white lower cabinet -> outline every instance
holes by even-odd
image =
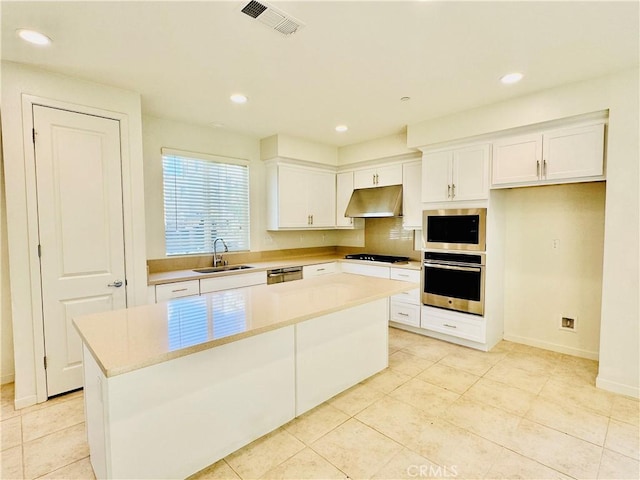
[[[480,343],[485,343],[486,339],[486,326],[484,317],[440,309],[427,306],[422,306],[421,327],[425,329],[468,340]]]
[[[341,268],[343,273],[347,273],[389,279],[390,277],[389,267],[377,265],[368,265],[353,263],[346,262],[342,262]]]
[[[171,299],[193,295],[200,295],[200,284],[199,280],[188,280],[190,281],[185,281],[156,285],[155,289],[156,295],[156,302],[159,302]]]
[[[201,279],[200,282],[200,293],[202,294],[211,292],[258,285],[267,283],[267,274],[265,270],[260,272],[243,273],[241,274]]]
[[[218,291],[251,286],[262,284],[266,284],[267,280],[266,271],[260,271],[200,279],[196,280],[183,281],[157,285],[149,287],[148,294],[149,303],[155,303],[181,297],[203,294]],[[151,295],[154,291],[155,295]]]
[[[390,321],[404,324],[419,328],[421,323],[420,319],[421,315],[420,308],[420,288],[415,289],[392,296],[390,304]],[[420,280],[420,270],[410,270],[390,267],[390,278],[394,280],[410,281],[419,284]]]
[[[303,266],[303,279],[315,277],[328,274],[337,273],[339,270],[337,262],[329,262],[320,264]]]

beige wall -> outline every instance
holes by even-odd
[[[596,359],[599,351],[602,284],[602,267],[604,244],[604,216],[605,182],[591,183],[512,189],[505,193],[505,289],[504,294],[505,318],[504,335],[506,339],[579,356]],[[561,316],[577,317],[576,328],[573,332],[559,330]]]
[[[301,160],[325,165],[336,166],[338,162],[338,148],[330,145],[326,145],[300,138],[282,134],[278,134],[261,140],[261,160],[268,160],[277,157]]]
[[[338,148],[338,164],[341,166],[351,165],[360,162],[371,161],[411,154],[419,154],[419,151],[413,148],[408,148],[406,133],[391,135],[365,142],[345,146]]]
[[[1,338],[0,349],[0,384],[13,382],[15,370],[14,363],[13,335],[10,296],[9,259],[7,237],[7,228],[5,198],[4,169],[0,134],[0,334]]]
[[[256,251],[341,245],[346,246],[357,246],[363,243],[363,232],[345,232],[332,230],[314,231],[266,231],[266,186],[265,167],[260,154],[260,140],[253,137],[152,117],[146,115],[143,119],[143,133],[147,250],[148,259],[158,259],[165,258],[161,148],[167,147],[181,150],[247,159],[250,163],[251,250]],[[308,148],[297,151],[292,147],[288,152],[296,158],[309,161],[309,158],[301,158],[312,148],[307,145]],[[291,146],[296,142],[289,142]]]
[[[640,237],[639,233],[640,213],[639,190],[639,70],[635,68],[597,79],[562,86],[500,103],[408,126],[408,145],[412,147],[436,144],[597,111],[609,110],[609,119],[607,145],[607,181],[605,211],[605,237],[603,261],[603,274],[598,386],[629,395],[640,397],[640,314],[639,255]]]

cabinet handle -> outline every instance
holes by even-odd
[[[314,219],[313,220],[313,215],[314,214],[310,215],[311,223],[311,225],[313,225]]]
[[[545,158],[543,161],[543,176],[546,177],[547,173],[547,162]]]
[[[311,215],[308,215],[307,220],[307,224],[310,225],[311,223]]]
[[[398,312],[398,315],[405,316],[405,317],[409,317],[409,314],[404,313],[402,312]]]
[[[456,188],[455,184],[452,184],[452,199],[456,198],[455,197],[455,188]]]
[[[407,274],[397,274],[398,276],[403,277],[409,277],[409,275]],[[402,292],[405,293],[407,292]]]
[[[448,189],[447,198],[450,198],[451,194],[451,185],[448,185]]]
[[[183,289],[178,289],[172,290],[172,293],[183,292],[181,291],[186,291],[189,289],[185,288],[181,288]]]
[[[457,327],[458,326],[447,324],[443,324],[443,326],[456,329]]]
[[[536,162],[537,166],[536,167],[536,173],[537,177],[540,177],[540,162],[538,159]]]
[[[379,175],[377,174],[375,175],[376,179],[376,185],[380,184],[379,183]]]

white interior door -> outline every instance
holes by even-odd
[[[119,121],[41,106],[33,106],[39,232],[43,319],[46,359],[47,395],[50,396],[81,387],[83,383],[81,341],[72,324],[72,320],[75,316],[126,307],[120,143]]]

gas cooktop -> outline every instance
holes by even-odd
[[[362,253],[358,254],[349,254],[345,256],[345,259],[350,259],[381,262],[391,263],[395,263],[408,262],[409,257],[396,256]]]

